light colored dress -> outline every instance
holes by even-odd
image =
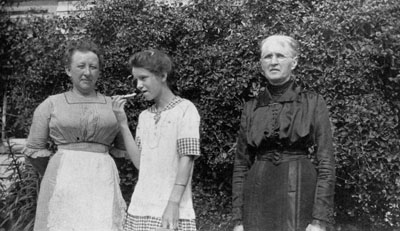
[[[136,133],[136,138],[141,154],[140,162],[139,179],[134,191],[128,211],[127,221],[124,226],[124,230],[145,231],[152,231],[157,227],[161,227],[161,218],[166,207],[177,176],[179,158],[183,156],[189,155],[197,157],[200,155],[199,140],[199,133],[200,117],[196,108],[190,101],[176,96],[173,101],[165,107],[163,111],[157,113],[154,106],[142,112],[139,117],[139,121]],[[196,230],[195,217],[192,200],[191,182],[193,167],[190,177],[179,206],[179,226],[178,230],[187,231]]]
[[[38,106],[35,111],[30,132],[24,153],[32,158],[51,156],[47,169],[42,180],[37,206],[34,230],[39,231],[70,231],[74,230],[85,231],[114,231],[121,230],[125,213],[126,205],[120,190],[118,171],[110,153],[118,157],[125,157],[124,144],[119,132],[117,120],[112,110],[111,98],[98,93],[96,98],[88,99],[77,95],[71,91],[61,94],[50,96]],[[58,151],[53,155],[46,147],[50,137],[58,147]]]

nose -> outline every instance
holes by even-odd
[[[138,79],[137,82],[137,89],[142,90],[143,86],[142,81]]]
[[[85,76],[90,75],[90,68],[88,67],[87,66],[84,70],[84,75],[87,75]]]
[[[276,55],[272,55],[271,60],[271,64],[277,64],[278,62],[277,56]]]

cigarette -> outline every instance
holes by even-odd
[[[127,99],[132,98],[137,95],[136,93],[132,93],[132,94],[123,95],[122,97],[123,99]]]

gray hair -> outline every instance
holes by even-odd
[[[285,43],[289,45],[291,49],[292,53],[291,51],[293,57],[296,57],[300,55],[300,46],[298,41],[293,38],[289,36],[283,35],[272,35],[262,40],[260,46],[261,54],[262,52],[262,50],[265,43],[272,40],[276,40],[282,43]]]

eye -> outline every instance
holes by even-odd
[[[265,59],[269,60],[272,59],[272,54],[268,54],[264,56],[264,60]]]

